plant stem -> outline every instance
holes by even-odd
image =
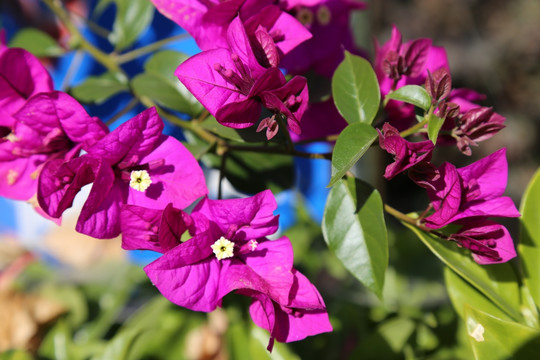
[[[139,48],[123,54],[115,56],[115,60],[117,64],[122,64],[133,60],[139,57],[155,51],[172,42],[178,41],[183,39],[189,36],[189,34],[186,33],[170,37]]]
[[[428,122],[429,117],[427,115],[422,121],[405,130],[401,132],[400,131],[400,136],[404,138],[408,136],[417,132],[425,126]]]
[[[226,144],[227,149],[230,151],[236,151],[253,152],[266,153],[286,155],[290,155],[298,157],[308,158],[313,159],[323,159],[330,160],[333,153],[313,153],[303,152],[294,150],[285,149],[274,146],[248,146],[234,145]]]
[[[384,210],[389,214],[393,216],[400,221],[405,222],[414,226],[426,232],[431,233],[441,238],[448,240],[448,236],[429,228],[424,225],[420,224],[420,219],[416,219],[400,212],[387,204],[384,204]]]
[[[115,72],[123,72],[119,65],[107,54],[103,52],[87,41],[71,20],[67,11],[63,8],[62,3],[58,0],[42,0],[60,20],[66,27],[71,35],[75,39],[75,43],[82,49],[86,51],[97,61],[110,71]]]

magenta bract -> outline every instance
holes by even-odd
[[[185,208],[198,198],[207,193],[204,177],[201,168],[188,150],[176,139],[161,134],[163,123],[154,108],[150,108],[120,126],[89,148],[86,155],[66,162],[59,160],[46,163],[39,181],[38,199],[42,208],[52,217],[59,217],[65,209],[71,206],[75,194],[86,184],[94,183],[81,212],[76,229],[80,232],[98,238],[110,238],[120,235],[120,213],[123,203],[160,209],[171,203],[177,208]]]
[[[426,226],[433,228],[439,228],[454,222],[467,220],[471,218],[492,217],[519,217],[520,215],[513,202],[509,197],[502,196],[506,187],[508,170],[505,155],[506,150],[502,149],[465,167],[458,169],[450,163],[444,163],[439,169],[440,178],[432,183],[433,188],[426,188],[435,212],[424,219]]]

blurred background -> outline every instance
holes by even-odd
[[[287,345],[278,344],[270,356],[265,349],[268,335],[250,322],[245,299],[234,295],[226,299],[223,309],[210,314],[195,313],[173,306],[158,293],[145,276],[141,266],[152,257],[121,252],[118,239],[106,241],[92,239],[73,232],[77,211],[66,214],[62,227],[44,222],[28,205],[0,199],[0,343],[1,359],[265,359],[269,358],[292,359],[471,359],[462,326],[449,301],[445,290],[441,264],[412,234],[389,219],[390,263],[382,303],[364,289],[343,267],[325,245],[319,226],[328,175],[328,163],[316,163],[314,172],[319,178],[321,191],[293,191],[281,196],[280,218],[287,224],[281,229],[292,241],[295,251],[295,266],[305,273],[319,289],[325,299],[335,331]],[[540,2],[527,0],[426,0],[392,1],[369,1],[368,11],[355,13],[353,26],[358,43],[372,54],[374,37],[384,44],[390,37],[391,27],[394,23],[403,34],[404,41],[422,37],[432,38],[434,45],[446,47],[454,86],[469,88],[488,95],[484,104],[506,117],[506,129],[474,149],[472,158],[466,158],[453,149],[437,153],[435,162],[447,160],[464,165],[506,146],[510,170],[507,192],[518,205],[525,187],[540,163],[540,148],[536,146],[540,122]],[[68,34],[36,0],[3,0],[0,5],[2,26],[6,29],[9,42],[20,28],[37,27],[64,45]],[[53,75],[57,88],[69,89],[90,75],[104,71],[90,59],[71,54],[43,59]],[[413,210],[426,201],[424,193],[413,187],[404,175],[385,185],[375,178],[388,203]],[[164,37],[182,34],[179,28],[156,12],[150,27],[132,47],[137,47]],[[114,8],[108,7],[98,16],[93,18],[92,29],[84,32],[97,44],[105,43],[96,33],[110,28],[114,18]],[[106,120],[112,109],[127,105],[128,99],[115,98],[114,102],[88,106],[89,112]],[[84,18],[92,14],[97,1],[65,0],[68,9]],[[192,54],[198,50],[190,39],[171,44],[170,48]],[[128,71],[141,72],[145,58],[127,64]],[[374,162],[384,169],[385,164],[376,157],[366,159],[358,171]],[[143,108],[136,107],[122,116],[128,119]],[[517,225],[515,220],[507,224],[516,235]]]

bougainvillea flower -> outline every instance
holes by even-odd
[[[37,193],[37,179],[41,168],[47,160],[57,159],[60,161],[72,159],[78,155],[81,149],[86,151],[107,134],[108,130],[99,118],[89,116],[81,105],[74,99],[65,93],[55,91],[35,95],[25,102],[21,109],[14,114],[15,123],[12,131],[0,141],[0,195],[13,199],[27,200]]]
[[[12,115],[22,108],[22,107],[30,97],[41,92],[49,92],[53,90],[53,85],[51,77],[43,66],[35,56],[25,50],[18,48],[5,48],[0,54],[0,126],[12,128],[15,122]]]
[[[266,294],[280,303],[287,303],[289,294],[294,278],[291,272],[293,256],[289,240],[285,238],[269,242],[265,237],[277,231],[278,217],[272,214],[277,205],[270,191],[265,191],[252,197],[243,199],[217,200],[203,199],[194,209],[192,213],[196,233],[193,237],[170,250],[145,268],[146,273],[162,294],[175,304],[197,311],[211,311],[220,305],[222,297],[235,289],[249,289]]]
[[[329,321],[328,316],[323,299],[313,284],[301,273],[294,269],[292,271],[294,278],[294,284],[289,295],[289,302],[287,305],[277,303],[267,296],[253,291],[238,292],[251,297],[254,299],[250,307],[250,314],[254,322],[260,327],[269,331],[271,336],[267,349],[271,352],[273,345],[274,339],[280,342],[287,342],[298,341],[310,336],[332,331],[332,327]]]
[[[401,137],[399,131],[388,123],[383,124],[382,132],[378,129],[380,147],[385,150],[390,154],[394,156],[394,162],[386,167],[384,177],[389,180],[398,174],[422,162],[429,162],[434,148],[433,142],[429,140],[418,142],[410,142]]]
[[[407,85],[420,85],[424,84],[428,75],[428,69],[432,74],[441,68],[449,69],[448,61],[445,49],[441,47],[432,46],[431,39],[416,39],[402,44],[402,35],[394,25],[390,40],[382,45],[375,43],[376,54],[374,64],[374,69],[379,82],[381,94],[385,97],[389,92]],[[400,131],[410,126],[415,120],[414,106],[400,101],[390,100],[385,107],[388,117],[388,121]]]
[[[311,34],[292,16],[283,11],[277,6],[273,5],[274,1],[270,0],[231,0],[227,1],[209,0],[166,0],[152,0],[158,11],[179,25],[192,35],[200,49],[205,50],[227,47],[227,28],[236,16],[245,21],[251,38],[258,26],[264,27],[265,31],[271,36],[281,54],[285,54],[302,42],[310,38]]]
[[[471,250],[473,258],[478,264],[490,264],[506,262],[515,257],[516,253],[512,239],[508,231],[504,226],[489,220],[481,219],[478,221],[468,223],[464,226],[456,233],[451,235],[449,239],[457,242],[459,245]]]
[[[120,211],[123,204],[129,204],[161,209],[171,202],[175,208],[184,208],[200,197],[207,193],[204,177],[201,168],[188,150],[176,139],[162,134],[163,123],[154,108],[150,108],[121,125],[88,149],[85,155],[66,162],[54,160],[46,163],[39,178],[38,199],[41,207],[51,216],[57,218],[71,205],[75,196],[84,185],[93,183],[90,193],[81,211],[76,227],[76,231],[98,238],[110,238],[120,235]]]
[[[164,296],[174,303],[195,311],[211,311],[220,306],[223,297],[233,291],[254,298],[251,310],[252,316],[256,324],[270,331],[271,335],[269,351],[275,337],[279,341],[296,341],[311,335],[331,330],[324,303],[314,286],[301,274],[293,268],[293,253],[290,241],[285,237],[271,241],[266,238],[277,230],[279,218],[272,213],[278,207],[271,192],[267,190],[249,198],[224,200],[211,200],[204,198],[193,210],[191,220],[185,221],[183,216],[170,207],[162,212],[160,221],[157,211],[147,214],[141,208],[124,207],[123,228],[133,226],[142,230],[122,235],[125,248],[154,249],[165,254],[144,268],[147,275]],[[188,228],[193,236],[185,242],[177,241]],[[175,240],[176,245],[171,241],[164,247],[164,236]],[[172,212],[168,220],[164,220],[167,211]]]
[[[345,49],[353,53],[360,53],[354,43],[351,27],[351,15],[352,11],[365,9],[366,5],[364,2],[352,0],[320,0],[318,1],[286,1],[286,8],[292,14],[310,31],[313,37],[299,45],[284,57],[280,65],[290,73],[301,74],[311,71],[326,77],[331,77],[338,65],[343,59]]]
[[[499,217],[519,217],[520,215],[513,202],[509,197],[502,196],[505,190],[507,181],[507,163],[505,155],[507,149],[502,149],[467,166],[459,169],[447,162],[438,169],[440,177],[432,184],[433,188],[427,188],[427,192],[435,212],[424,219],[426,226],[433,228],[439,228],[454,222],[468,220],[472,218]]]
[[[472,152],[470,146],[477,146],[477,142],[489,139],[499,131],[505,127],[503,124],[505,120],[504,117],[494,112],[492,108],[484,107],[478,107],[468,111],[458,118],[456,126],[452,131],[453,137],[457,138],[457,148],[463,153],[470,156]]]
[[[285,117],[292,131],[299,131],[298,122],[302,115],[308,101],[307,86],[304,78],[296,77],[287,82],[280,70],[274,66],[266,68],[260,64],[255,55],[240,19],[236,18],[228,28],[228,49],[223,48],[205,51],[190,58],[179,66],[175,73],[179,79],[211,114],[215,116],[217,121],[226,126],[234,128],[245,128],[254,125],[259,119],[263,103],[275,112]]]
[[[389,92],[405,85],[415,84],[420,85],[424,83],[426,79],[428,70],[433,73],[440,68],[444,67],[448,68],[448,62],[445,50],[441,47],[432,46],[432,39],[416,39],[402,44],[402,36],[397,27],[393,26],[392,33],[390,40],[381,46],[377,41],[375,45],[376,51],[376,56],[374,64],[374,69],[380,84],[381,93],[385,95]]]

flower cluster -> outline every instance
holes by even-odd
[[[505,227],[487,219],[491,217],[516,217],[520,215],[511,199],[503,196],[507,180],[507,165],[504,148],[485,158],[459,169],[447,161],[437,168],[430,162],[435,145],[455,144],[464,155],[471,155],[471,146],[476,146],[478,141],[486,140],[504,127],[504,118],[489,108],[477,105],[472,102],[482,99],[481,95],[466,89],[452,89],[451,78],[446,54],[443,48],[432,46],[430,39],[419,39],[402,44],[401,33],[394,27],[390,41],[382,46],[377,45],[377,56],[375,62],[375,70],[379,80],[382,94],[386,95],[406,85],[423,85],[432,102],[431,107],[426,117],[435,116],[442,122],[441,129],[436,141],[426,140],[412,143],[403,137],[398,129],[407,129],[417,121],[413,105],[391,99],[386,105],[388,119],[379,132],[380,147],[394,156],[394,162],[387,166],[384,176],[388,180],[407,169],[413,182],[426,189],[431,202],[428,208],[434,211],[420,221],[428,228],[439,229],[450,224],[461,225],[460,229],[448,238],[471,250],[474,260],[481,264],[504,262],[516,256],[511,237]]]
[[[50,76],[36,58],[25,50],[2,47],[0,54],[0,90],[3,116],[1,125],[0,156],[0,195],[28,201],[33,197],[36,209],[49,218],[59,219],[85,185],[93,184],[77,220],[76,231],[104,240],[122,235],[124,249],[143,249],[161,252],[163,256],[145,268],[149,277],[162,294],[176,304],[195,311],[210,312],[220,305],[224,296],[233,291],[254,299],[249,311],[255,323],[271,333],[268,349],[272,350],[274,340],[288,342],[332,330],[325,305],[318,291],[305,276],[293,268],[292,245],[286,236],[272,241],[267,238],[278,230],[278,217],[273,214],[277,207],[272,192],[265,191],[250,198],[225,200],[210,200],[202,169],[187,148],[175,138],[163,134],[164,125],[155,108],[149,108],[110,131],[100,119],[89,116],[81,105],[66,93],[54,91]],[[286,92],[305,87],[305,83],[287,82],[276,67],[266,69],[284,86],[258,94],[270,103]],[[190,215],[183,210],[200,199]],[[234,24],[242,26],[238,19]]]
[[[313,71],[329,78],[343,58],[343,48],[359,53],[353,43],[349,24],[350,12],[356,9],[364,9],[365,3],[358,1],[327,0],[293,1],[196,1],[176,0],[170,1],[152,0],[158,10],[189,32],[203,51],[180,64],[175,75],[222,125],[238,129],[250,127],[257,124],[257,132],[266,129],[267,140],[273,138],[278,132],[280,126],[286,125],[296,139],[312,138],[338,132],[344,128],[345,123],[331,102],[309,104],[307,81],[301,74]],[[303,123],[312,116],[304,116],[313,107],[312,113],[318,113],[323,109],[315,128],[311,122]],[[279,68],[287,70],[289,74],[298,74],[287,80]],[[270,115],[259,120],[263,107],[270,111]]]
[[[189,215],[170,204],[163,210],[154,210],[132,205],[124,205],[121,216],[123,236],[121,245],[125,249],[141,249],[157,251],[164,255],[144,268],[148,276],[163,295],[175,304],[197,311],[211,311],[221,304],[222,298],[232,291],[253,298],[250,312],[254,322],[271,333],[268,349],[272,349],[274,339],[283,342],[300,340],[308,336],[332,330],[323,300],[314,286],[299,272],[293,268],[293,252],[289,239],[284,237],[272,241],[267,238],[278,229],[278,217],[273,215],[277,205],[271,192],[267,190],[252,197],[243,199],[211,200],[206,197],[200,201]],[[181,241],[185,236],[189,240]]]
[[[221,305],[224,297],[233,292],[251,298],[250,313],[254,323],[270,332],[269,351],[275,341],[289,342],[332,330],[324,301],[315,286],[293,266],[293,249],[288,237],[270,240],[278,229],[277,203],[269,189],[243,199],[209,200],[204,174],[196,159],[180,141],[163,133],[164,124],[155,107],[146,109],[111,131],[99,118],[90,116],[72,96],[54,89],[50,75],[32,54],[0,44],[0,195],[31,202],[42,215],[59,221],[84,186],[92,184],[77,221],[76,231],[104,240],[122,235],[122,247],[127,250],[151,250],[162,254],[144,270],[157,289],[170,301],[191,310],[209,312]],[[344,56],[343,50],[362,55],[354,44],[349,24],[351,12],[365,8],[364,2],[352,0],[151,0],[158,10],[189,32],[203,51],[178,65],[174,74],[220,124],[237,129],[252,127],[258,132],[265,130],[268,141],[283,131],[288,155],[298,155],[291,141],[336,135],[347,126],[329,93],[309,98],[311,79],[329,80]],[[395,100],[384,100],[385,122],[378,130],[380,147],[395,158],[383,175],[388,181],[407,169],[411,180],[426,190],[430,203],[417,225],[428,232],[452,225],[458,230],[444,237],[471,251],[476,262],[484,264],[506,262],[516,255],[507,229],[489,218],[520,216],[511,199],[503,196],[507,179],[505,148],[460,169],[447,161],[438,167],[431,162],[435,147],[454,144],[464,155],[471,155],[472,147],[503,129],[505,118],[488,108],[476,104],[483,96],[469,89],[453,89],[446,52],[426,38],[403,43],[400,32],[394,27],[389,42],[377,45],[373,68],[384,97],[410,84],[429,100],[422,118],[412,104]],[[230,143],[218,137],[211,147],[217,154]],[[418,136],[416,142],[405,139],[410,135]]]

